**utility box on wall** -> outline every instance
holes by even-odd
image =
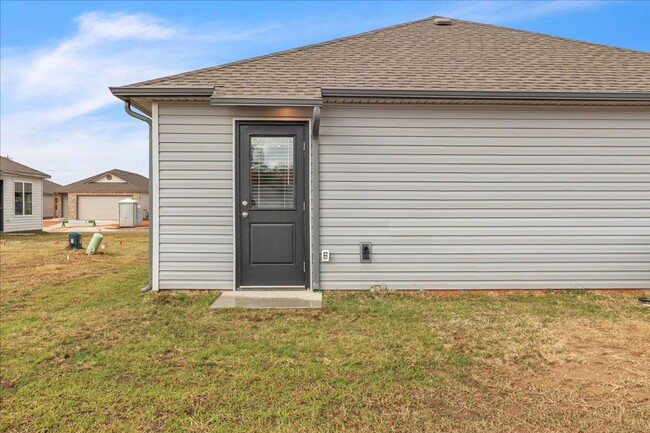
[[[371,262],[372,250],[372,243],[367,242],[363,242],[361,243],[360,244],[360,262],[365,263],[369,263]]]

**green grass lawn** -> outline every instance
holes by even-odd
[[[650,431],[650,309],[635,302],[639,294],[570,291],[558,293],[466,293],[455,295],[391,292],[325,293],[323,310],[281,311],[207,310],[218,294],[214,292],[158,293],[140,294],[137,290],[147,282],[147,240],[144,234],[105,234],[106,248],[95,256],[65,251],[66,234],[38,234],[31,236],[3,236],[1,241],[1,333],[2,343],[0,432],[310,432],[314,431],[393,432],[438,431],[479,432],[631,432]]]

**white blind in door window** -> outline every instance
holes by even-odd
[[[251,167],[250,172],[251,208],[266,209],[295,208],[294,148],[294,137],[262,136],[251,137],[250,152]]]

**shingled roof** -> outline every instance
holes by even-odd
[[[51,194],[55,193],[58,189],[62,187],[63,186],[59,184],[48,180],[44,180],[43,183],[43,194]]]
[[[0,175],[4,175],[7,176],[11,175],[16,176],[21,176],[43,178],[49,178],[50,175],[34,169],[30,167],[26,166],[8,158],[0,156]]]
[[[650,53],[590,43],[525,31],[453,19],[451,25],[436,25],[434,16],[420,20],[343,38],[231,63],[137,83],[126,87],[151,88],[214,88],[215,95],[230,97],[321,97],[321,88],[443,89],[539,92],[554,91],[577,92],[650,92]]]
[[[148,193],[148,178],[132,172],[116,169],[110,170],[61,187],[55,191],[59,193]],[[92,182],[109,174],[116,176],[127,182]]]

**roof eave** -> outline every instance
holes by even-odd
[[[440,99],[461,100],[465,99],[478,100],[497,100],[558,101],[595,101],[650,102],[650,92],[584,92],[562,91],[501,91],[479,90],[455,90],[433,89],[401,89],[365,88],[323,88],[321,91],[323,98],[334,97],[365,98],[399,98],[422,99]]]
[[[210,99],[211,105],[216,106],[252,106],[275,107],[310,107],[321,106],[323,102],[321,98],[303,98],[297,97],[293,98],[263,97],[234,97],[213,95]]]
[[[193,87],[189,88],[179,87],[148,87],[126,86],[120,87],[108,87],[112,94],[124,102],[128,101],[135,107],[150,117],[152,114],[151,102],[155,100],[171,100],[171,101],[191,99],[192,100],[203,100],[207,101],[213,92],[213,87]]]
[[[124,86],[120,87],[109,87],[109,89],[113,95],[123,100],[133,97],[209,97],[213,94],[214,88],[212,87],[192,87],[188,88],[176,87],[145,87]]]
[[[4,171],[0,171],[0,176],[7,176],[24,177],[42,179],[47,179],[51,178],[51,176],[47,174],[43,173],[39,174],[35,173],[26,173],[13,171],[9,171],[3,170]]]
[[[65,185],[55,189],[57,193],[121,193],[148,193],[148,188],[140,187],[131,183],[126,182],[126,185],[130,185],[132,187],[125,187],[124,183],[114,184],[109,188],[103,188],[97,187],[95,188],[87,186],[93,184],[86,184],[78,186],[69,187]],[[121,188],[118,186],[124,186]]]

